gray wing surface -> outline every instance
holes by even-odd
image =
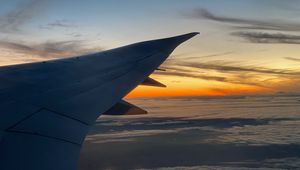
[[[143,113],[141,109],[123,101],[122,98],[133,89],[140,84],[163,86],[163,85],[153,80],[148,78],[151,73],[160,66],[178,45],[199,33],[190,33],[184,35],[163,39],[147,41],[126,46],[102,52],[88,55],[44,62],[17,65],[0,67],[0,169],[11,170],[18,170],[22,169],[35,170],[72,170],[77,169],[81,146],[89,129],[101,114],[109,113],[113,110],[117,114],[122,114],[119,108],[128,113],[133,110]]]

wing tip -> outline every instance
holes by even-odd
[[[181,40],[181,42],[187,41],[188,40],[195,36],[200,34],[200,32],[192,32],[190,33],[185,34],[181,35],[180,35],[174,38],[177,38]]]
[[[163,39],[160,40],[164,40],[162,41],[173,48],[171,49],[174,49],[179,45],[188,40],[201,33],[199,32],[193,32],[189,33],[180,35],[167,38]]]

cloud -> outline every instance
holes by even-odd
[[[92,142],[95,143],[102,143],[121,142],[128,142],[135,141],[135,138],[140,137],[156,135],[163,134],[171,133],[175,133],[177,131],[175,130],[168,130],[160,129],[156,130],[154,129],[152,130],[135,130],[127,131],[112,132],[100,134],[96,134],[87,136],[86,141]]]
[[[300,74],[298,70],[275,69],[254,66],[248,65],[238,65],[234,63],[227,62],[221,61],[213,61],[209,62],[203,62],[205,63],[197,62],[180,62],[176,65],[192,68],[189,70],[193,71],[193,69],[199,70],[203,70],[207,71],[208,70],[216,72],[215,74],[220,74],[227,78],[223,80],[215,80],[217,81],[231,83],[235,84],[248,85],[260,87],[265,88],[270,88],[273,86],[273,82],[276,82],[278,80],[282,80],[283,77],[287,79],[294,79],[299,78],[299,74]]]
[[[70,21],[65,19],[60,19],[62,20],[56,20],[45,25],[41,25],[40,28],[43,29],[47,29],[62,28],[77,28],[77,25],[74,23]]]
[[[299,58],[289,57],[285,57],[285,59],[293,61],[300,62],[300,59]]]
[[[206,9],[201,8],[197,8],[187,15],[186,16],[199,19],[204,19],[222,23],[228,24],[233,27],[243,30],[248,30],[248,31],[240,31],[231,33],[231,35],[243,38],[249,42],[254,43],[269,43],[292,44],[300,44],[300,35],[295,35],[280,33],[256,32],[252,31],[251,33],[249,30],[255,30],[276,31],[300,31],[300,23],[291,22],[280,20],[267,20],[249,19],[238,17],[232,17],[217,15],[211,12]]]
[[[84,36],[80,33],[73,32],[71,33],[66,34],[66,35],[76,38],[78,38]]]
[[[84,50],[83,49],[82,46],[84,46],[83,41],[79,40],[71,40],[69,41],[57,41],[53,42],[49,41],[36,45],[35,48],[39,50],[44,51],[48,53],[59,53],[67,51],[71,51],[75,52]]]
[[[0,41],[0,47],[8,49],[12,49],[16,51],[28,51],[35,50],[29,46],[28,46],[24,44],[13,42]]]
[[[211,130],[211,128],[218,129],[223,129],[235,127],[242,127],[251,125],[254,126],[267,125],[272,122],[276,122],[287,121],[291,119],[263,119],[241,118],[215,118],[207,119],[186,117],[170,117],[148,118],[145,119],[141,118],[131,119],[113,120],[106,120],[105,117],[95,124],[94,130],[89,133],[86,140],[93,143],[123,142],[134,141],[138,138],[143,137],[160,135],[167,134],[177,133],[189,131],[199,130],[204,131]],[[178,100],[193,100],[197,101],[199,100],[208,99],[206,97],[202,98],[196,97],[185,97],[181,98],[178,98]],[[224,97],[227,99],[232,99],[232,97]],[[219,99],[217,98],[211,97],[210,99]]]
[[[185,16],[193,18],[210,20],[222,23],[231,24],[233,27],[238,28],[246,29],[265,30],[270,30],[291,31],[299,31],[300,29],[300,24],[298,23],[288,22],[280,20],[273,20],[267,21],[263,20],[249,19],[234,17],[223,16],[214,14],[206,9],[200,8],[196,8],[190,13],[186,15]]]
[[[85,41],[79,40],[70,40],[68,41],[48,41],[37,44],[30,44],[22,42],[2,41],[0,41],[0,47],[6,49],[10,50],[16,53],[20,53],[30,55],[34,55],[39,56],[43,58],[55,58],[65,56],[83,54],[87,53],[102,50],[99,48],[97,49],[88,47],[85,43]]]
[[[167,70],[163,72],[158,70],[155,74],[162,75],[183,77],[187,77],[211,81],[216,81],[226,83],[254,86],[266,89],[270,89],[279,82],[284,80],[288,81],[298,79],[300,78],[299,75],[300,74],[299,70],[277,69],[268,68],[255,66],[256,65],[244,65],[240,63],[236,62],[228,62],[221,60],[211,61],[205,62],[174,60],[167,62],[163,67]]]
[[[49,26],[56,27],[76,27],[76,25],[67,20],[63,19],[64,20],[57,20],[51,23],[46,24]]]
[[[45,6],[45,0],[30,0],[32,1],[28,1],[18,4],[15,8],[8,12],[0,16],[0,32],[7,33],[11,33],[20,31],[21,28],[30,21],[36,16],[43,11],[43,10]]]
[[[267,74],[284,75],[289,75],[298,74],[298,72],[293,72],[286,70],[274,69],[270,69],[261,67],[249,66],[245,66],[231,65],[227,64],[230,62],[218,61],[214,61],[210,62],[202,62],[204,63],[198,62],[178,62],[177,65],[182,66],[199,69],[214,70],[220,72],[239,72],[237,73],[246,72],[250,72]]]
[[[272,33],[254,32],[233,32],[232,35],[243,38],[249,42],[254,43],[271,43],[290,44],[300,44],[300,37],[299,35],[295,35],[278,33],[272,34]]]
[[[216,57],[223,56],[235,53],[231,51],[227,52],[220,53],[214,54],[212,54],[203,56],[189,57],[184,58],[186,59],[192,59],[207,58]]]
[[[210,76],[198,74],[196,74],[192,72],[188,73],[189,72],[179,72],[179,71],[175,69],[176,71],[169,72],[171,71],[163,72],[157,72],[154,74],[160,75],[177,76],[181,77],[185,77],[196,78],[206,80],[222,81],[226,81],[226,78],[225,77],[217,76]]]

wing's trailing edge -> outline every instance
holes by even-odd
[[[143,114],[147,111],[121,100],[121,99],[137,86],[144,83],[149,85],[164,86],[160,83],[148,77],[162,64],[178,45],[198,34],[199,33],[191,33],[173,37],[141,42],[110,50],[93,54],[50,61],[0,67],[0,169],[7,170],[42,170],[73,170],[77,169],[80,151],[83,142],[90,128],[102,113],[118,115],[127,114]]]

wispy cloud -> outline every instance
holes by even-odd
[[[293,61],[300,62],[300,58],[289,57],[285,57],[285,59]]]
[[[226,78],[225,77],[217,76],[210,76],[197,73],[191,72],[186,72],[178,71],[175,67],[175,70],[173,67],[173,71],[172,71],[168,69],[168,71],[164,72],[158,72],[154,74],[163,75],[174,76],[185,77],[196,78],[206,80],[222,81],[226,81]]]
[[[298,72],[293,72],[288,70],[272,69],[260,67],[250,66],[243,66],[233,65],[233,62],[230,66],[229,62],[224,62],[226,61],[218,60],[220,61],[202,62],[178,62],[177,65],[182,66],[194,68],[198,69],[202,69],[213,70],[221,72],[240,72],[238,73],[245,72],[250,72],[268,74],[283,75],[287,75],[298,74]]]
[[[29,51],[33,50],[33,48],[27,45],[20,43],[12,42],[4,41],[0,41],[0,47],[8,49],[12,49],[16,51]]]
[[[48,41],[37,44],[31,44],[19,42],[5,41],[0,41],[0,47],[6,49],[10,50],[14,52],[19,53],[30,55],[35,55],[39,56],[43,58],[54,58],[71,55],[84,54],[90,52],[98,51],[102,49],[100,48],[92,48],[88,47],[85,43],[85,41],[79,40],[71,40],[67,41]]]
[[[31,21],[32,19],[43,11],[45,6],[46,0],[29,0],[31,1],[26,1],[20,4],[10,11],[0,16],[0,32],[7,33],[17,32],[20,31],[23,26]]]
[[[296,44],[300,44],[300,35],[296,35],[283,33],[280,32],[293,31],[295,32],[300,30],[300,23],[292,22],[285,21],[277,19],[270,20],[258,19],[251,19],[239,17],[232,17],[215,14],[210,11],[206,9],[200,8],[196,8],[191,12],[186,15],[184,15],[192,18],[209,20],[229,25],[234,28],[241,30],[236,32],[231,33],[231,35],[243,38],[249,42],[254,43],[265,43]],[[279,31],[279,33],[272,33],[275,31]],[[257,30],[256,32],[249,30]],[[264,30],[264,32],[260,31]]]
[[[73,32],[71,33],[67,33],[66,35],[76,38],[78,38],[84,36],[80,33]]]
[[[213,54],[201,56],[191,57],[187,57],[184,59],[192,59],[207,58],[218,57],[227,55],[235,53],[231,51],[228,52],[226,52]]]
[[[9,10],[5,14],[0,15],[0,32],[7,38],[0,39],[0,47],[2,51],[1,56],[1,60],[5,59],[6,63],[10,63],[6,61],[9,59],[14,63],[18,61],[17,63],[22,63],[22,61],[31,61],[33,57],[35,60],[40,60],[63,57],[66,56],[84,54],[88,53],[102,50],[100,46],[99,48],[89,46],[88,42],[84,40],[79,40],[79,37],[83,37],[81,33],[75,30],[69,30],[78,27],[75,23],[69,20],[65,19],[57,19],[45,25],[41,25],[40,28],[49,29],[62,28],[68,30],[68,31],[65,35],[69,36],[69,40],[39,40],[39,42],[33,43],[29,41],[24,41],[26,34],[21,34],[25,32],[24,31],[25,26],[29,23],[32,23],[32,20],[44,13],[45,9],[49,8],[49,0],[25,0],[27,1],[22,1],[15,7]]]
[[[249,42],[254,43],[271,43],[290,44],[300,44],[300,37],[299,35],[295,35],[278,33],[272,34],[272,33],[254,32],[235,32],[231,34],[235,36],[237,36],[243,38]]]
[[[290,22],[279,20],[264,20],[250,19],[235,17],[231,17],[214,14],[206,9],[200,8],[196,8],[191,12],[185,15],[185,16],[198,19],[204,19],[213,21],[221,23],[230,24],[234,27],[237,28],[249,29],[262,30],[266,30],[295,31],[299,31],[300,29],[300,24],[298,23]]]
[[[74,22],[64,19],[60,19],[62,20],[56,20],[45,25],[41,25],[40,28],[43,29],[47,29],[62,28],[76,28],[78,27]]]
[[[87,136],[86,141],[88,141],[94,143],[102,143],[121,142],[128,142],[135,141],[135,138],[149,136],[163,134],[174,133],[177,131],[175,130],[167,130],[161,129],[163,130],[137,130],[127,131],[123,131],[112,133],[113,132],[108,133],[91,135]]]
[[[159,71],[154,74],[173,76],[194,78],[203,80],[214,81],[244,85],[248,85],[266,88],[270,88],[273,84],[271,82],[280,80],[284,77],[290,80],[294,79],[298,79],[300,74],[299,70],[280,69],[276,69],[256,66],[252,64],[245,65],[241,63],[237,62],[230,62],[222,60],[211,61],[205,62],[189,61],[174,60],[171,62],[167,62],[164,67],[167,71],[163,72]]]

